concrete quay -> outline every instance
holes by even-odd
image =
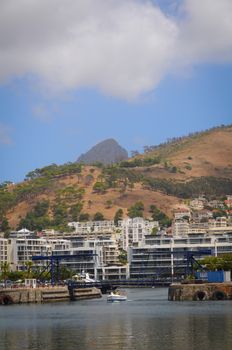
[[[232,282],[228,283],[199,283],[193,284],[195,283],[189,284],[191,283],[185,284],[173,284],[169,286],[168,295],[168,300],[173,301],[193,301],[216,300],[232,300]]]
[[[48,287],[26,288],[6,288],[0,289],[0,305],[18,304],[25,303],[41,303],[52,302],[65,301],[85,299],[99,298],[102,296],[100,290],[96,288],[85,288],[73,289],[72,292],[65,286],[56,286],[52,287]]]

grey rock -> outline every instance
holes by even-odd
[[[99,143],[93,147],[86,153],[81,155],[77,160],[78,163],[91,164],[93,164],[97,162],[100,162],[106,165],[119,162],[128,159],[128,152],[123,148],[113,139],[108,139]]]

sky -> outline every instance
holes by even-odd
[[[54,163],[61,164],[74,161],[98,142],[108,138],[115,138],[129,153],[133,150],[143,151],[145,145],[156,145],[170,137],[181,136],[223,124],[232,124],[232,0],[37,0],[0,0],[0,183],[4,181],[21,182],[29,171]]]

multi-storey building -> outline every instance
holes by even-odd
[[[189,231],[189,222],[183,219],[180,219],[173,221],[172,228],[172,232],[173,236],[183,236],[188,235]]]
[[[131,247],[128,252],[130,268],[130,278],[170,278],[179,277],[184,275],[186,271],[186,255],[187,251],[198,252],[202,251],[202,255],[196,257],[200,259],[204,257],[203,250],[210,250],[212,255],[216,256],[223,253],[232,253],[232,231],[231,234],[224,234],[215,236],[213,235],[198,235],[179,237],[157,236],[155,237],[150,235],[145,237],[145,243],[136,247]]]
[[[104,239],[90,240],[78,239],[72,241],[70,247],[64,251],[63,249],[53,249],[53,255],[67,255],[67,259],[62,259],[61,264],[71,269],[76,273],[88,273],[96,279],[102,278],[104,279],[115,274],[114,270],[118,270],[118,277],[122,276],[123,278],[127,273],[121,269],[122,267],[119,263],[118,257],[119,253],[118,246],[114,240],[110,239]]]
[[[111,221],[103,220],[105,221],[98,221],[78,222],[72,222],[68,223],[68,226],[74,228],[75,230],[75,234],[77,234],[82,236],[86,236],[89,238],[91,234],[93,235],[99,233],[103,233],[101,234],[108,233],[112,233],[114,232],[116,228],[113,220]]]
[[[212,228],[223,227],[223,228],[227,227],[227,218],[225,217],[218,217],[215,219],[210,219],[209,222],[209,227]]]
[[[25,264],[29,261],[31,261],[33,256],[47,256],[51,255],[54,249],[59,248],[63,250],[70,248],[70,242],[65,240],[47,240],[43,238],[39,238],[33,235],[25,237],[10,237],[7,242],[8,246],[8,262],[10,262],[12,270],[22,270],[25,268]],[[36,263],[40,265],[40,262]]]
[[[127,250],[128,247],[131,246],[136,243],[142,242],[144,238],[144,236],[151,233],[153,228],[159,228],[159,224],[158,221],[152,221],[144,220],[143,218],[137,217],[139,218],[128,219],[124,219],[126,220],[119,221],[119,225],[122,229],[122,245],[124,250]]]
[[[197,198],[193,199],[191,202],[190,200],[190,205],[191,209],[196,210],[202,210],[204,207],[204,201],[202,199]]]
[[[8,240],[5,238],[0,238],[0,265],[1,265],[8,262]]]
[[[178,208],[180,209],[176,209],[174,212],[174,220],[177,220],[185,218],[190,218],[191,216],[191,212],[189,208]]]

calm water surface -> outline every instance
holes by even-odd
[[[120,303],[106,303],[106,295],[101,299],[77,302],[36,305],[16,305],[0,307],[0,350],[57,350],[84,349],[118,350],[129,349],[186,350],[191,349],[232,350],[232,301],[202,302],[167,302],[167,289],[149,289],[127,289],[128,301]]]

